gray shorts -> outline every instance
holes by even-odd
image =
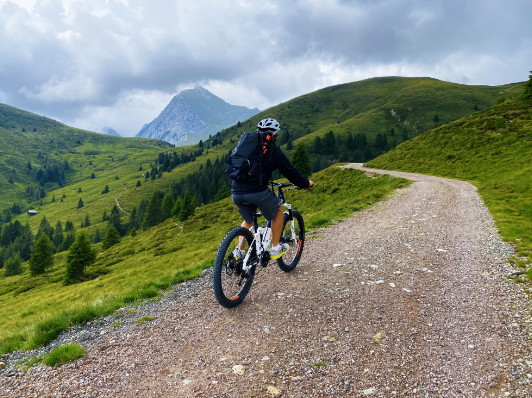
[[[233,202],[237,207],[238,211],[247,223],[253,223],[253,209],[249,206],[242,205],[241,202],[248,202],[257,206],[267,220],[273,220],[279,209],[281,202],[279,198],[275,195],[271,189],[268,189],[262,192],[246,194],[233,194],[232,197]]]

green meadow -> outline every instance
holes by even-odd
[[[240,126],[230,127],[226,132],[239,132],[247,131],[265,117],[272,117],[280,121],[283,127],[280,140],[287,131],[295,146],[301,142],[310,147],[316,136],[322,137],[331,130],[336,135],[344,137],[349,133],[365,133],[372,146],[378,133],[390,134],[392,127],[395,131],[395,136],[387,136],[391,147],[442,124],[448,123],[470,114],[490,107],[503,98],[516,98],[522,91],[522,83],[518,83],[501,86],[474,86],[451,83],[428,78],[382,77],[328,87],[290,100],[267,110],[251,118]],[[286,150],[286,142],[281,147]],[[436,114],[438,121],[434,121]]]
[[[519,264],[523,266],[532,262],[532,102],[508,101],[430,131],[400,145],[393,150],[367,163],[366,166],[390,170],[397,170],[428,174],[465,180],[476,186],[483,200],[492,214],[499,230],[505,240],[514,244],[517,256],[521,257]]]
[[[290,155],[291,151],[287,151],[288,140],[295,146],[302,142],[310,149],[314,140],[333,130],[335,136],[345,138],[348,134],[365,133],[371,147],[378,133],[389,135],[392,128],[396,131],[394,136],[388,136],[387,150],[441,123],[447,123],[474,112],[475,108],[485,109],[496,103],[497,99],[515,97],[522,91],[522,84],[510,84],[498,87],[461,85],[428,78],[386,77],[333,86],[292,99],[225,130],[205,141],[204,153],[193,162],[178,166],[169,173],[163,173],[163,178],[144,182],[143,173],[153,165],[159,152],[192,153],[200,148],[196,146],[173,148],[161,141],[136,138],[122,138],[103,135],[73,128],[47,118],[0,104],[0,211],[10,208],[16,201],[23,209],[36,208],[39,216],[14,215],[22,224],[29,223],[35,234],[44,215],[53,227],[58,220],[64,224],[69,219],[77,229],[88,214],[92,225],[86,231],[92,236],[96,228],[105,229],[102,219],[103,211],[109,212],[118,199],[123,210],[124,222],[128,221],[128,213],[144,199],[157,190],[165,191],[173,183],[195,171],[209,159],[213,162],[227,153],[236,143],[240,134],[246,131],[253,131],[259,120],[265,117],[276,117],[283,126],[278,144]],[[28,201],[25,188],[33,182],[25,169],[29,159],[33,167],[41,167],[45,157],[57,163],[68,161],[72,168],[66,175],[64,187],[50,183],[46,184],[46,197],[41,201]],[[373,148],[371,152],[376,156],[384,151]],[[332,154],[328,165],[339,160]],[[105,185],[109,186],[110,192],[102,195]],[[77,208],[80,197],[86,206]],[[7,182],[11,175],[14,179],[14,185]],[[440,119],[434,123],[435,114]],[[141,187],[136,187],[137,181],[141,182]]]
[[[103,252],[99,243],[97,261],[87,271],[89,281],[69,286],[63,286],[65,252],[54,255],[54,266],[43,275],[31,278],[27,270],[21,275],[0,279],[0,316],[3,321],[0,327],[0,352],[37,347],[46,344],[71,325],[84,323],[93,318],[110,314],[129,303],[148,298],[159,297],[161,289],[167,289],[173,284],[198,276],[202,270],[212,265],[215,253],[222,238],[229,229],[240,224],[241,219],[230,199],[226,199],[198,208],[192,218],[184,222],[170,219],[157,226],[138,233],[136,237],[127,236],[118,244]],[[302,213],[308,230],[324,226],[350,216],[353,212],[369,206],[398,188],[407,185],[408,181],[383,175],[376,178],[367,178],[361,171],[333,166],[312,176],[317,186],[311,191],[291,191],[286,194],[287,200]]]

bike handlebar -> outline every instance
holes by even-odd
[[[270,185],[278,187],[278,189],[280,189],[291,186],[292,186],[296,185],[292,183],[277,183],[273,181],[270,181],[269,183]],[[309,188],[303,188],[298,186],[296,187],[287,190],[290,190],[295,189],[299,190],[306,189],[310,190],[310,186]],[[285,191],[287,191],[286,189]]]
[[[295,185],[291,183],[278,183],[271,181],[270,184],[274,186],[277,186],[278,188],[282,188],[290,186],[291,186]]]

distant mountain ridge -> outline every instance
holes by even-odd
[[[150,123],[145,125],[136,136],[159,139],[177,145],[187,145],[194,144],[223,129],[245,120],[259,113],[258,108],[250,109],[244,106],[237,106],[229,104],[202,87],[197,86],[192,89],[182,91],[174,97],[157,118]]]

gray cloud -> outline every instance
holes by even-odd
[[[386,0],[371,1],[319,0],[298,1],[204,0],[189,1],[161,0],[149,3],[141,0],[0,0],[0,100],[15,106],[52,117],[83,128],[96,129],[108,124],[124,135],[133,135],[158,114],[168,100],[180,89],[200,83],[231,103],[262,108],[328,85],[385,75],[428,76],[462,83],[481,84],[499,84],[524,80],[532,66],[532,35],[527,18],[532,14],[532,4],[527,0],[508,2],[490,0],[448,1]]]

